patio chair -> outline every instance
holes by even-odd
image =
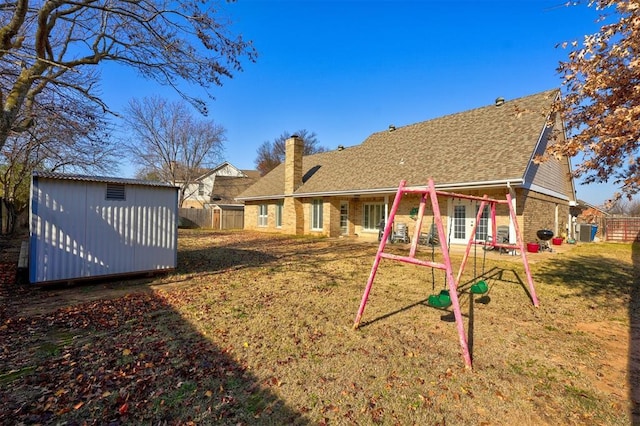
[[[496,243],[505,244],[509,243],[509,225],[500,225],[502,226],[497,226],[496,231],[497,236]],[[502,247],[495,247],[496,250],[498,250],[500,254],[509,252],[509,249]],[[494,248],[493,246],[485,246],[485,250],[493,250]],[[488,241],[491,242],[493,238],[492,236],[488,236]]]
[[[439,244],[436,224],[433,223],[429,232],[421,232],[419,239],[419,244],[426,245],[430,245],[434,246]]]
[[[405,243],[409,243],[410,239],[408,233],[408,228],[405,222],[399,222],[395,224],[395,226],[391,238],[391,242],[397,242],[401,241]]]

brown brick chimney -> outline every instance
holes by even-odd
[[[285,141],[285,160],[284,193],[283,218],[283,231],[290,234],[301,235],[304,233],[304,219],[302,202],[297,198],[292,197],[294,193],[302,184],[302,177],[303,171],[302,167],[303,147],[303,140],[295,135]]]
[[[285,141],[285,182],[284,191],[285,195],[293,194],[297,188],[299,188],[302,183],[302,167],[303,145],[303,140],[295,135]]]

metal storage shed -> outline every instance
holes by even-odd
[[[130,179],[35,172],[32,177],[30,200],[29,277],[30,283],[46,283],[146,272],[173,270],[177,264],[177,216],[178,188],[167,184]]]

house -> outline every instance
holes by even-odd
[[[83,279],[174,270],[177,263],[177,210],[178,188],[164,183],[109,177],[88,176],[39,172],[34,172],[32,177],[30,203],[29,270],[30,283],[68,282]]]
[[[219,201],[219,196],[223,195],[227,198],[225,204],[243,205],[233,198],[257,180],[261,176],[257,170],[243,170],[239,169],[228,162],[223,162],[205,173],[196,179],[194,183],[188,185],[184,192],[183,208],[210,208]],[[233,184],[229,184],[229,178],[239,178],[240,180]],[[236,188],[239,192],[234,194],[229,192],[230,188]],[[227,178],[225,183],[218,184],[220,178]],[[222,186],[226,188],[219,188]]]
[[[575,190],[568,158],[554,159],[538,164],[534,160],[535,156],[543,153],[553,135],[564,139],[563,122],[551,112],[552,104],[560,95],[558,90],[551,90],[506,102],[501,98],[491,105],[402,127],[389,126],[387,130],[372,134],[360,145],[302,157],[302,141],[294,136],[287,141],[285,161],[237,197],[245,203],[245,229],[303,235],[344,236],[377,239],[379,222],[386,219],[401,179],[414,186],[426,185],[429,178],[433,178],[437,190],[502,199],[511,194],[516,211],[519,228],[526,241],[537,241],[536,230],[549,229],[559,236],[571,231],[570,206],[575,204]],[[465,244],[469,239],[478,206],[474,201],[444,197],[439,202],[450,244]],[[412,236],[419,198],[405,196],[394,220],[407,224]],[[505,205],[497,210],[496,225],[510,225],[509,238],[514,241],[515,229]],[[486,214],[478,228],[478,239],[488,238],[489,218]],[[422,225],[431,226],[426,216]]]
[[[200,209],[211,209],[211,213],[197,222],[204,221],[199,225],[218,229],[242,229],[244,217],[244,203],[236,201],[235,197],[252,185],[260,178],[260,173],[256,170],[240,170],[228,162],[224,162],[196,179],[195,183],[188,186],[184,192],[185,196],[183,203],[183,208]],[[189,218],[194,212],[186,212],[182,209],[180,215]]]

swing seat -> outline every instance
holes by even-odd
[[[473,294],[483,294],[487,292],[488,290],[488,285],[485,280],[481,280],[471,286],[469,291]]]
[[[446,308],[450,306],[452,302],[448,290],[442,290],[439,294],[435,295],[430,295],[428,299],[428,304],[433,307],[440,308]]]

